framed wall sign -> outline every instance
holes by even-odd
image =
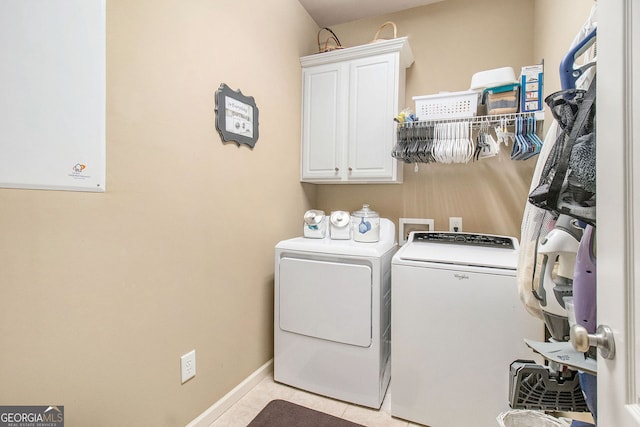
[[[259,133],[258,126],[258,110],[253,97],[243,95],[240,90],[232,91],[226,84],[222,83],[216,92],[215,97],[216,127],[223,141],[229,141],[234,142],[239,145],[245,144],[253,148],[258,138]]]

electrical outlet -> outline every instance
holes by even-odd
[[[196,376],[196,357],[195,350],[193,350],[181,356],[181,381],[183,384],[192,378]]]
[[[450,217],[449,220],[449,226],[450,232],[462,232],[462,217]]]

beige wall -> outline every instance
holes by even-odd
[[[109,0],[107,4],[107,192],[103,194],[0,189],[0,404],[65,404],[68,426],[179,426],[188,423],[272,356],[273,247],[279,240],[299,234],[301,214],[313,204],[315,188],[299,184],[300,86],[299,57],[313,51],[317,27],[296,0],[249,1]],[[260,137],[254,149],[222,143],[214,125],[214,93],[222,82],[255,98],[260,112]],[[195,348],[197,353],[197,378],[181,386],[179,356]]]
[[[545,94],[549,95],[556,91],[561,89],[560,79],[558,70],[561,61],[569,49],[574,38],[588,18],[595,0],[565,0],[561,1],[551,0],[535,0],[534,17],[534,32],[535,36],[534,43],[534,54],[536,58],[545,58]],[[547,108],[545,115],[546,120],[551,120],[552,116]]]
[[[542,58],[556,64],[547,73],[555,76],[559,60],[547,60],[563,55],[588,13],[591,1],[577,0],[567,2],[532,0],[449,0],[395,14],[361,20],[332,27],[344,45],[350,46],[370,41],[381,24],[389,19],[397,24],[399,36],[409,36],[416,63],[407,71],[406,107],[414,109],[412,97],[446,91],[461,91],[469,88],[472,75],[478,71],[507,66],[513,67],[517,76],[522,66],[539,63]],[[367,202],[382,215],[397,222],[399,217],[433,218],[437,229],[448,229],[448,216],[462,216],[464,231],[482,232],[520,236],[520,225],[536,158],[525,161],[511,161],[509,157],[511,147],[503,147],[500,157],[463,165],[420,164],[418,173],[414,173],[414,165],[404,165],[404,185],[323,185],[318,187],[317,207],[328,211],[340,209],[353,210]],[[558,32],[557,28],[567,14],[575,15],[572,20],[565,19],[569,28]],[[545,94],[552,87],[551,83],[545,87]]]
[[[107,5],[107,192],[103,194],[0,189],[0,385],[0,404],[65,404],[68,426],[154,425],[176,426],[188,423],[272,356],[273,247],[277,241],[300,234],[301,214],[310,207],[353,210],[366,201],[387,217],[432,217],[441,228],[449,215],[463,216],[465,229],[518,235],[522,209],[534,161],[512,163],[507,157],[464,166],[422,165],[418,175],[407,165],[404,185],[300,185],[299,178],[300,56],[314,52],[317,28],[296,0],[249,1],[197,0],[108,0]],[[411,97],[446,90],[465,90],[474,71],[507,65],[518,67],[566,49],[575,31],[569,31],[569,40],[539,42],[538,33],[556,30],[539,21],[553,18],[557,0],[449,0],[424,8],[333,27],[347,46],[368,42],[380,24],[390,18],[399,25],[399,35],[409,35],[416,61],[408,73],[406,101],[411,106]],[[221,142],[214,126],[214,92],[222,82],[255,98],[260,112],[260,138],[254,150]],[[179,356],[196,348],[198,376],[180,386]]]

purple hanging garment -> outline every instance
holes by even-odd
[[[594,334],[596,329],[596,261],[594,251],[594,227],[587,225],[577,251],[576,261],[574,273],[573,290],[574,306],[576,323],[586,328],[589,334]]]

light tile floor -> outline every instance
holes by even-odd
[[[213,423],[209,427],[238,427],[245,426],[273,399],[282,399],[370,427],[415,427],[420,425],[390,416],[390,391],[386,395],[380,410],[376,410],[325,397],[274,382],[273,376],[268,376],[257,385]],[[556,415],[589,422],[593,422],[589,413],[570,414],[560,413]]]
[[[311,393],[274,382],[272,376],[268,376],[263,380],[212,424],[211,427],[236,427],[245,426],[273,399],[282,399],[370,427],[406,427],[419,425],[399,419],[390,417],[390,393],[386,395],[380,410],[376,410],[356,405],[350,404]]]

